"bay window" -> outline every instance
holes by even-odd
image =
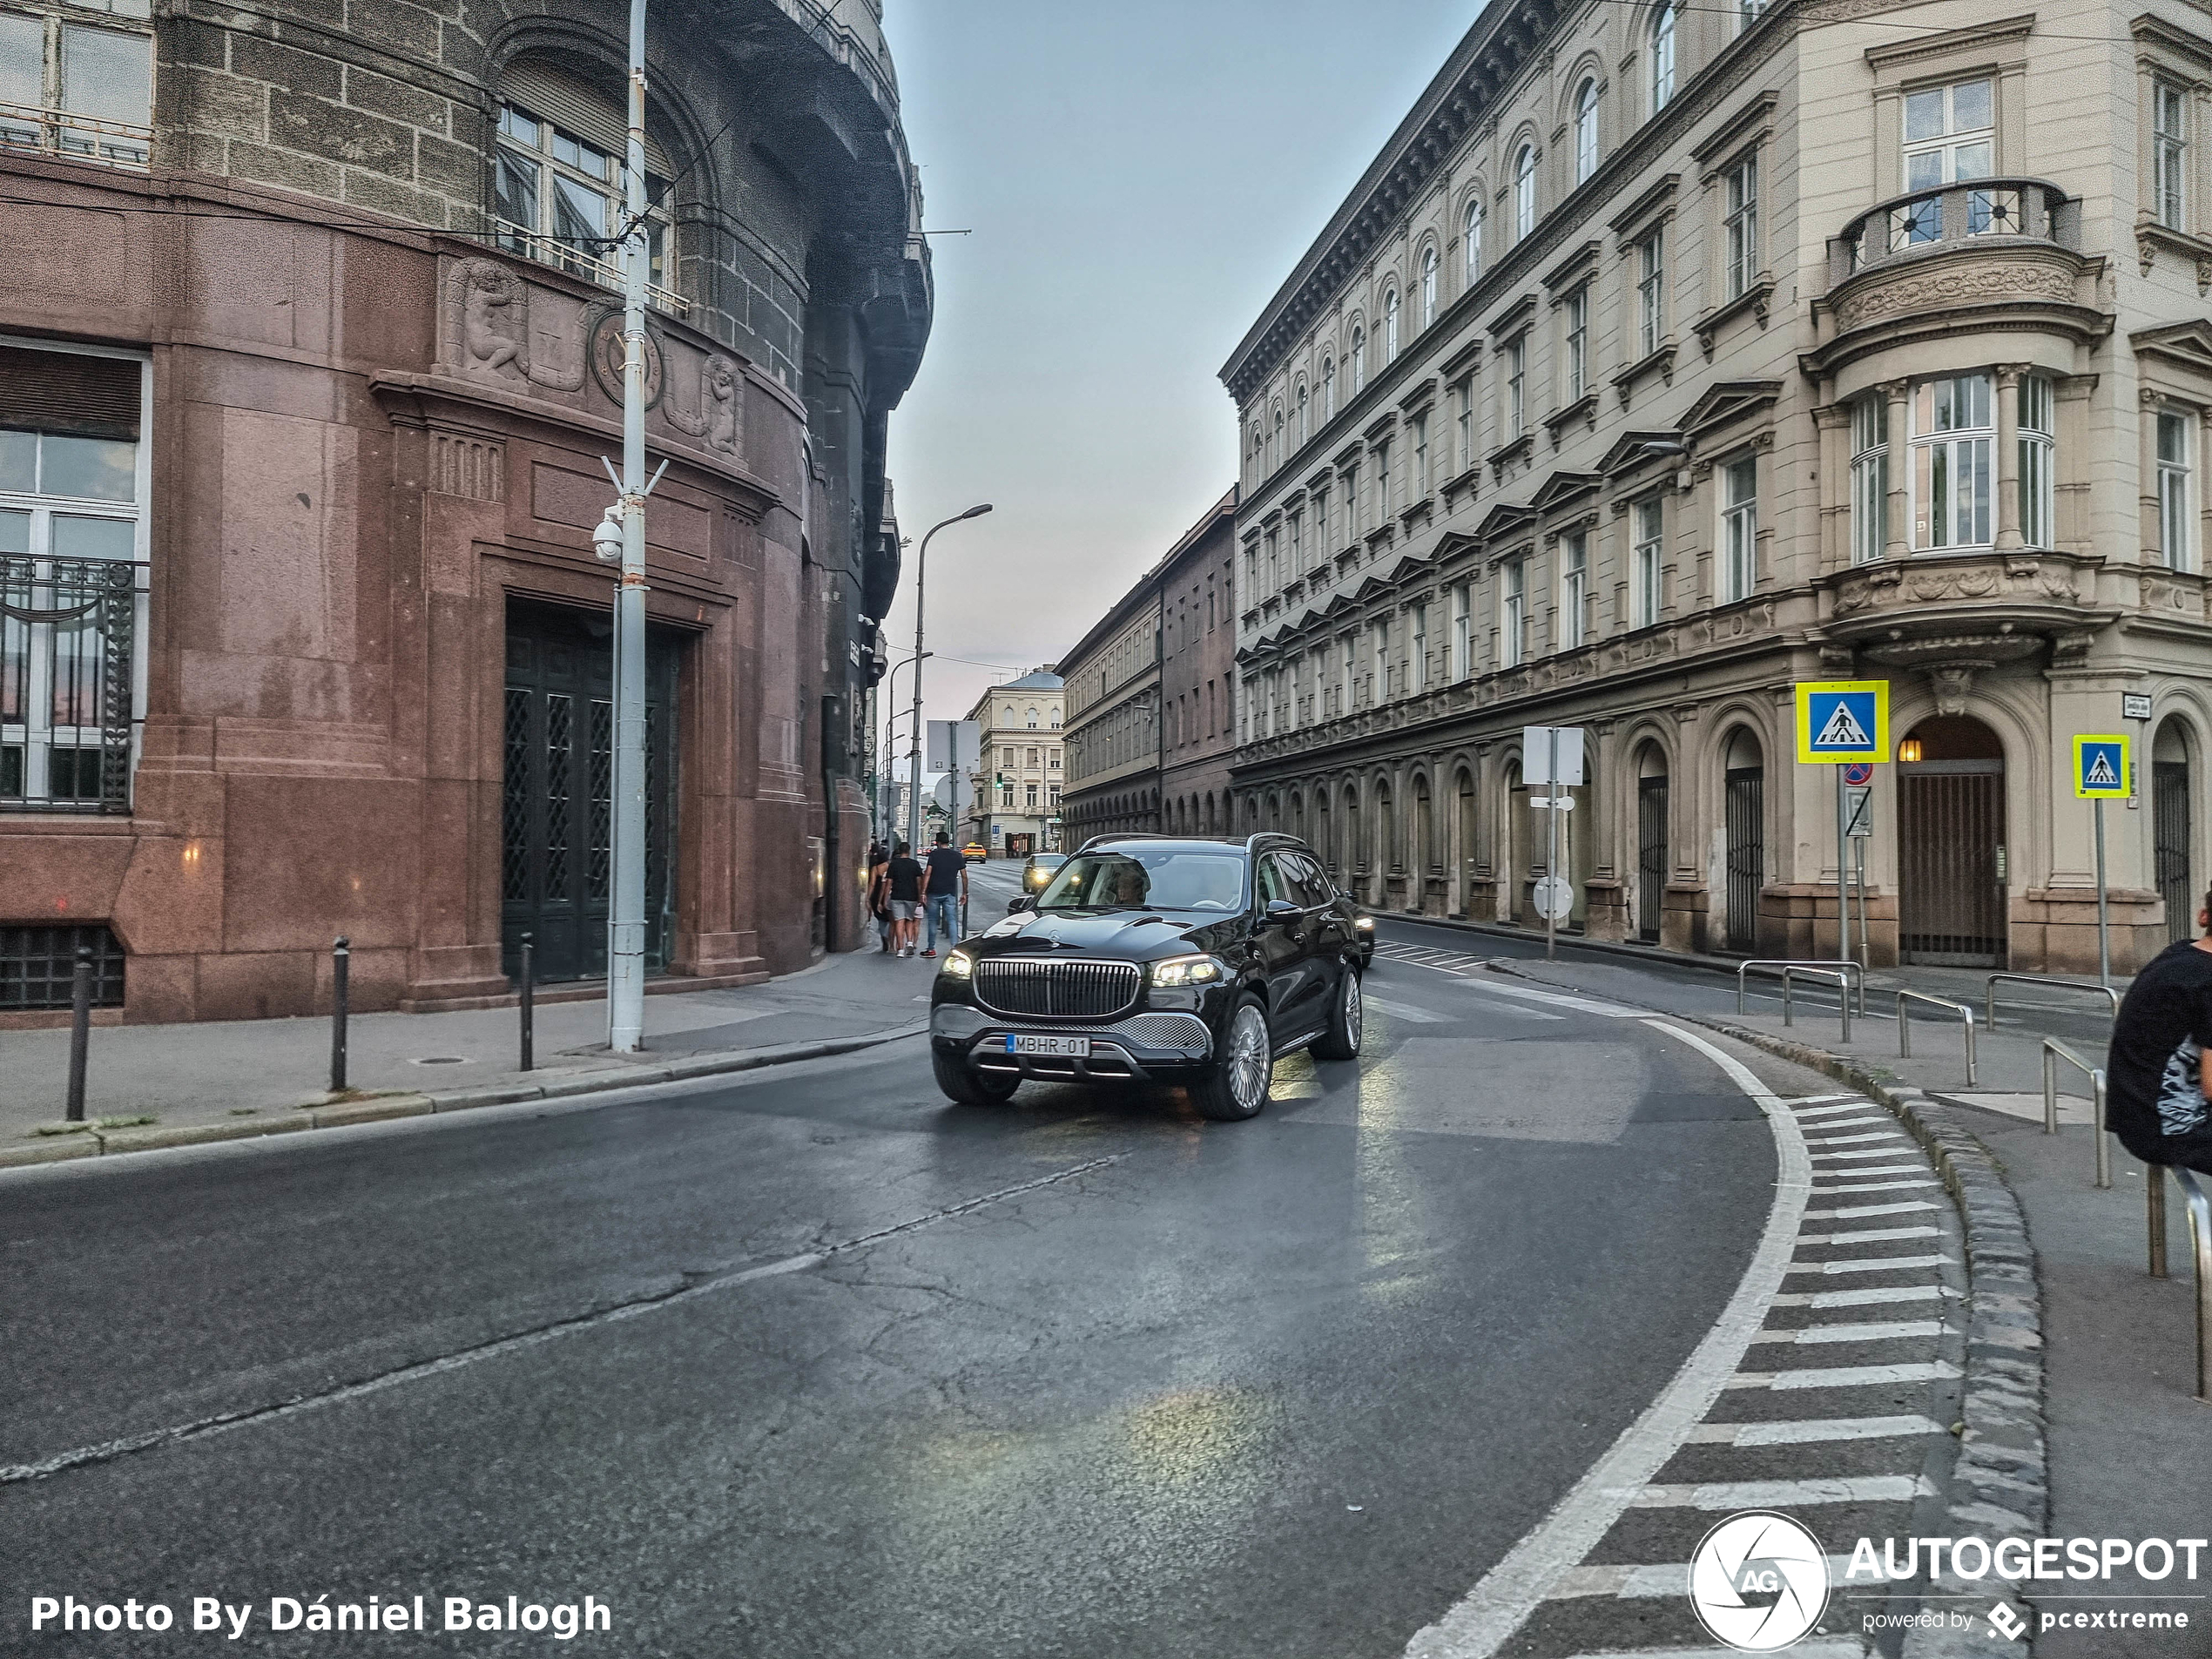
[[[1851,467],[1851,563],[1863,564],[1883,557],[1886,545],[1886,504],[1888,491],[1888,412],[1886,400],[1878,391],[1858,399],[1851,409],[1852,458]]]
[[[2021,536],[2027,547],[2048,548],[2053,545],[2054,507],[2054,465],[2055,435],[2053,386],[2047,377],[2033,374],[2022,376],[2017,391],[2019,499]]]
[[[1993,454],[1995,438],[1989,376],[1972,374],[1920,383],[1913,390],[1911,448],[1912,545],[1919,550],[1992,544]]]

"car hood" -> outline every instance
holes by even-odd
[[[1008,918],[968,947],[978,955],[1024,954],[1087,955],[1148,961],[1194,951],[1212,952],[1224,948],[1238,931],[1242,917],[1198,919],[1187,913],[1165,913],[1134,909],[1098,914],[1022,913]]]

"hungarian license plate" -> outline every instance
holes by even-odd
[[[1006,1052],[1011,1055],[1087,1058],[1090,1051],[1090,1039],[1083,1036],[1008,1034],[1005,1038]]]

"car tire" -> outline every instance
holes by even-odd
[[[955,1104],[980,1106],[1001,1103],[1010,1098],[1020,1086],[1020,1076],[1002,1076],[980,1072],[961,1060],[932,1050],[932,1064],[936,1083],[946,1097]]]
[[[1231,1015],[1212,1067],[1188,1088],[1191,1102],[1202,1116],[1212,1121],[1243,1121],[1257,1116],[1266,1103],[1273,1070],[1271,1042],[1264,1009],[1256,999],[1247,997],[1239,1002]]]
[[[1364,1007],[1360,971],[1347,961],[1342,968],[1339,986],[1333,1000],[1329,1024],[1325,1033],[1312,1044],[1312,1051],[1318,1059],[1333,1062],[1356,1060],[1360,1054],[1364,1031]]]

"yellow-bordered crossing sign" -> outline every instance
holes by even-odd
[[[1888,760],[1888,681],[1798,683],[1794,686],[1798,759],[1802,764],[1824,764],[1858,761],[1875,762]]]
[[[2073,741],[2074,795],[2080,799],[2123,799],[2130,793],[2130,738],[2126,735],[2075,735]]]

